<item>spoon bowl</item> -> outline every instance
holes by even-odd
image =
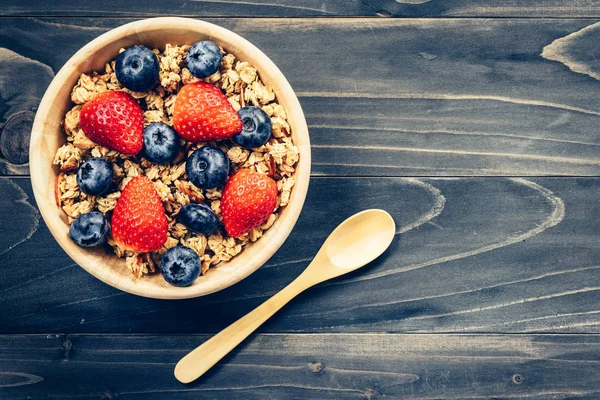
[[[364,266],[382,254],[390,246],[395,234],[395,224],[391,216],[386,211],[373,209],[358,213],[347,219],[332,232],[324,244],[325,251],[332,265],[346,273]]]
[[[175,377],[182,383],[192,382],[207,371],[293,298],[305,290],[319,283],[351,272],[369,263],[381,255],[390,246],[395,234],[395,224],[391,216],[383,210],[372,209],[355,214],[340,224],[329,236],[311,263],[299,277],[264,303],[183,357],[175,367]]]

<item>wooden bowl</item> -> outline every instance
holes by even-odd
[[[305,199],[309,183],[311,158],[309,136],[304,115],[295,93],[282,73],[269,58],[251,43],[229,30],[206,22],[191,19],[167,17],[142,20],[124,25],[101,35],[77,52],[61,69],[48,87],[37,112],[32,131],[30,149],[30,168],[32,185],[38,207],[49,229],[59,244],[75,262],[97,278],[123,291],[151,298],[174,299],[192,298],[215,292],[238,282],[262,266],[281,246],[297,221]],[[105,63],[115,58],[121,48],[143,43],[146,47],[163,49],[167,43],[182,45],[208,39],[214,41],[241,60],[250,62],[257,70],[263,82],[274,90],[279,103],[285,107],[295,143],[300,148],[300,157],[295,174],[296,183],[289,203],[281,212],[277,221],[257,242],[250,244],[236,257],[209,270],[206,275],[200,277],[189,287],[175,287],[166,283],[160,274],[149,275],[136,280],[126,266],[124,258],[120,259],[102,249],[93,250],[80,248],[71,241],[68,234],[69,226],[64,212],[57,206],[54,193],[58,170],[52,163],[56,150],[65,143],[66,137],[60,126],[65,114],[73,105],[70,99],[71,90],[81,74],[97,70],[103,70]]]

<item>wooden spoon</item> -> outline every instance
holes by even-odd
[[[246,338],[262,324],[298,294],[319,283],[345,274],[364,266],[378,257],[390,246],[395,234],[395,224],[391,216],[386,211],[373,209],[360,212],[345,220],[330,234],[313,260],[300,276],[283,289],[261,305],[189,353],[177,363],[174,373],[176,378],[183,383],[189,383],[200,377]]]

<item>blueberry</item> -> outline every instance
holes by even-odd
[[[69,234],[72,240],[78,245],[82,247],[94,247],[105,243],[110,226],[103,214],[97,211],[94,211],[82,214],[70,225]]]
[[[128,48],[116,57],[115,73],[118,81],[125,87],[133,91],[143,92],[152,89],[158,80],[159,72],[159,64],[157,56],[148,48],[144,46],[139,45]]]
[[[211,208],[203,204],[196,204],[192,203],[184,206],[180,209],[178,216],[179,221],[193,231],[208,236],[214,234],[217,230],[219,222],[217,217],[214,213]]]
[[[169,164],[175,157],[179,150],[179,137],[173,128],[163,123],[152,123],[145,127],[143,139],[144,141],[144,156],[150,161],[159,164]]]
[[[200,188],[207,189],[215,188],[224,184],[229,173],[229,160],[225,154],[219,149],[215,147],[205,146],[193,152],[189,157],[186,164],[186,171],[188,179],[196,186]]]
[[[162,258],[161,265],[162,274],[165,280],[169,283],[176,286],[188,286],[192,284],[200,274],[200,259],[196,252],[189,247],[178,245],[166,251]]]
[[[114,170],[111,163],[101,158],[91,158],[81,164],[77,172],[76,180],[79,187],[85,194],[96,196],[104,194],[109,188],[113,181]]]
[[[222,59],[222,55],[219,47],[214,43],[210,41],[200,41],[191,46],[186,56],[186,63],[187,67],[193,75],[199,78],[205,78],[213,74],[218,71]]]
[[[245,148],[255,148],[263,145],[271,138],[272,125],[269,117],[262,109],[252,106],[248,106],[240,109],[238,112],[243,124],[243,128],[241,132],[232,137],[233,142]]]

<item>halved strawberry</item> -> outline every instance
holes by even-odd
[[[189,141],[196,142],[216,141],[228,138],[242,131],[242,121],[238,114],[225,96],[221,93],[220,89],[211,84],[203,82],[197,82],[184,85],[179,91],[174,105],[173,120],[174,129],[178,132],[181,137]]]
[[[140,252],[147,252],[159,250],[167,239],[168,223],[162,202],[151,180],[145,176],[136,176],[125,187],[115,207],[112,218],[112,237],[122,248]]]
[[[80,115],[80,125],[86,136],[94,142],[100,145],[127,155],[134,155],[140,152],[143,146],[143,116],[142,109],[133,97],[124,91],[108,91],[99,94],[90,101],[83,105]]]
[[[277,205],[277,198],[278,190],[276,182],[266,175],[247,169],[241,169],[227,181],[222,195],[221,204],[221,208],[225,230],[232,237],[238,237],[263,224],[273,212]]]

